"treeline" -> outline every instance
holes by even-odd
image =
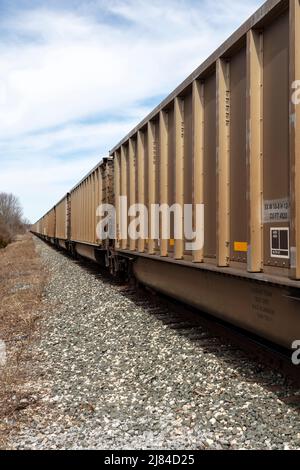
[[[3,248],[13,241],[13,240],[16,235],[24,233],[28,229],[30,225],[28,221],[23,218],[23,211],[19,199],[15,195],[2,192],[0,192],[0,248]]]

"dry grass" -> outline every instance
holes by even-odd
[[[29,402],[24,394],[22,387],[26,380],[31,341],[34,332],[42,297],[46,275],[38,255],[35,250],[34,243],[30,234],[26,234],[4,249],[0,250],[0,339],[5,342],[7,350],[7,362],[5,367],[0,367],[0,449],[6,448],[8,435],[12,426],[18,422],[18,412]]]

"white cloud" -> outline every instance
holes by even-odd
[[[42,131],[36,134],[23,134],[18,137],[18,141],[13,147],[10,139],[0,141],[0,154],[10,158],[16,159],[23,154],[29,155],[38,159],[40,155],[47,153],[50,159],[53,152],[52,158],[57,157],[72,157],[76,158],[77,153],[88,152],[97,150],[97,154],[102,156],[107,154],[107,142],[116,142],[120,135],[124,135],[128,130],[128,126],[133,128],[135,121],[126,120],[125,123],[119,122],[110,122],[91,124],[92,123],[66,125],[59,129]]]
[[[142,103],[149,98],[167,94],[201,63],[238,26],[263,2],[256,0],[218,0],[214,1],[164,0],[121,0],[96,0],[82,3],[82,7],[51,9],[48,2],[42,2],[39,8],[17,12],[12,16],[1,19],[2,31],[0,45],[0,157],[3,162],[0,178],[0,189],[11,185],[11,189],[19,193],[25,205],[26,214],[35,219],[42,207],[36,205],[36,197],[30,198],[23,197],[27,185],[17,187],[11,171],[16,161],[20,170],[25,172],[28,185],[39,193],[34,170],[38,162],[50,162],[53,173],[46,200],[48,205],[54,201],[51,185],[55,185],[55,175],[70,174],[67,170],[73,161],[69,156],[74,152],[77,163],[79,150],[93,156],[104,154],[151,109]],[[87,121],[90,116],[100,116],[98,123],[92,124]],[[60,188],[66,191],[70,180],[69,175]],[[68,161],[57,158],[68,153]]]
[[[75,181],[79,181],[88,171],[96,165],[100,159],[90,155],[85,157],[72,162],[73,161],[66,161],[62,162],[54,158],[47,160],[47,157],[42,160],[32,159],[27,161],[27,165],[20,166],[16,161],[1,171],[0,186],[2,191],[8,192],[12,192],[19,197],[22,202],[24,207],[28,207],[29,214],[31,209],[33,214],[37,218],[56,203],[73,185]]]

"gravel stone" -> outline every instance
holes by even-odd
[[[294,392],[280,375],[251,360],[241,352],[216,342],[216,350],[203,346],[199,326],[190,337],[186,330],[175,330],[161,320],[153,307],[139,304],[134,298],[123,293],[118,285],[50,247],[36,239],[37,249],[49,274],[44,296],[40,324],[32,350],[33,360],[30,364],[30,373],[26,389],[30,394],[26,408],[20,412],[22,416],[21,424],[11,437],[11,447],[17,449],[175,449],[300,449],[299,415],[296,408],[281,401],[285,397]],[[272,391],[267,385],[279,384],[279,392]],[[209,333],[202,331],[205,339]]]

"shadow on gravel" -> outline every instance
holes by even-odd
[[[234,333],[223,335],[221,331],[215,328],[216,323],[212,317],[202,312],[191,309],[180,303],[149,290],[138,284],[129,284],[112,277],[108,272],[95,262],[81,257],[75,259],[62,249],[49,245],[63,256],[72,260],[79,265],[91,275],[114,288],[121,294],[150,315],[198,346],[202,354],[210,354],[232,369],[232,374],[242,382],[260,385],[291,408],[300,412],[300,400],[299,385],[276,369],[276,364],[273,368],[269,363],[265,364],[261,354],[257,355],[252,351],[242,350],[241,341],[237,344],[234,339]]]

